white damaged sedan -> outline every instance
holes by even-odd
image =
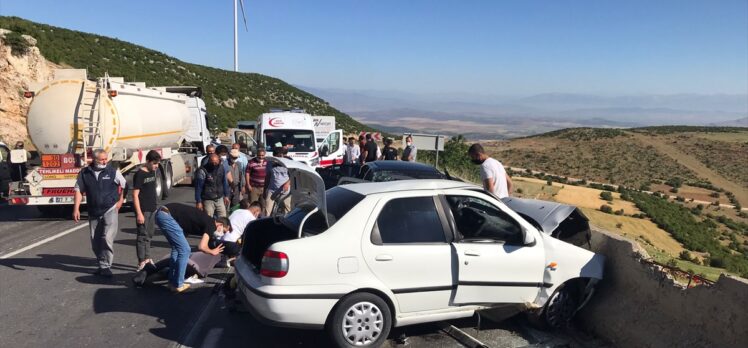
[[[247,227],[244,236],[245,245],[235,267],[241,295],[251,312],[261,320],[272,325],[327,329],[334,343],[340,347],[377,346],[385,341],[392,327],[472,316],[478,310],[500,305],[515,304],[531,310],[550,325],[559,326],[568,321],[590,296],[594,285],[603,275],[603,257],[539,231],[539,224],[529,222],[502,202],[475,185],[445,180],[408,180],[392,182],[352,184],[325,190],[323,181],[314,170],[298,162],[274,159],[288,168],[291,179],[293,210],[283,217],[256,220]]]

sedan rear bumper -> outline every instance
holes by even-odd
[[[262,283],[261,276],[252,270],[250,266],[241,256],[236,264],[236,271],[240,296],[250,313],[260,321],[272,326],[317,329],[323,328],[327,320],[328,315],[339,299],[343,297],[345,293],[289,293],[287,288],[294,288],[287,286],[267,285]]]

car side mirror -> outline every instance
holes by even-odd
[[[523,245],[527,246],[531,246],[535,245],[536,242],[535,237],[533,233],[527,229],[523,227],[522,229]]]
[[[327,156],[329,151],[328,152],[328,147],[329,146],[325,145],[321,147],[319,153],[320,151],[320,156]]]
[[[13,149],[15,150],[11,150],[10,157],[11,163],[16,164],[22,163],[26,163],[28,160],[27,155],[27,151],[23,149]]]

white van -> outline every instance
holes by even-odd
[[[273,148],[279,145],[288,147],[288,156],[295,160],[306,164],[314,168],[319,166],[320,159],[318,153],[312,116],[306,113],[302,110],[283,110],[281,111],[274,111],[260,115],[257,122],[255,134],[255,139],[260,146],[264,146],[268,156],[272,155]]]

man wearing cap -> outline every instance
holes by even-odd
[[[244,190],[245,180],[244,173],[246,165],[242,165],[240,156],[241,152],[237,149],[231,149],[228,162],[230,166],[231,176],[235,179],[230,183],[231,193],[231,204],[229,210],[233,207],[239,204],[239,202],[242,198],[242,193]]]

